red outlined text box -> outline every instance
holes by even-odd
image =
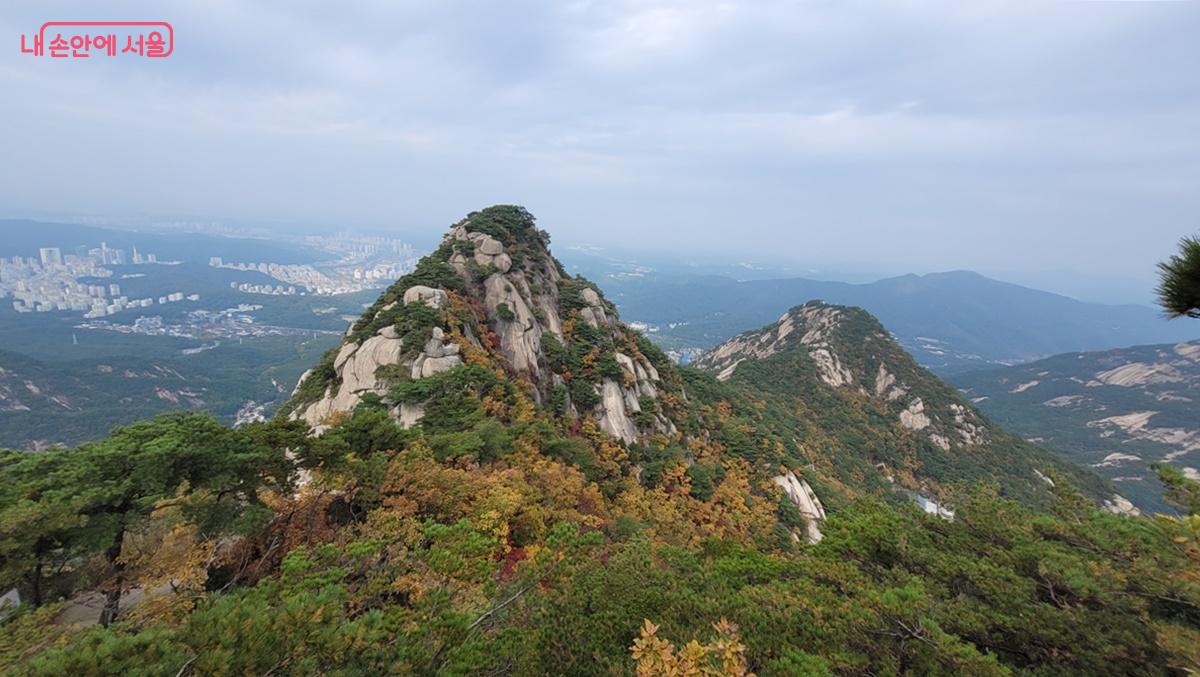
[[[158,31],[152,31],[150,35],[157,33],[162,37],[166,38],[163,44],[149,43],[159,47],[146,54],[144,48],[146,35],[139,35],[138,55],[150,58],[164,58],[170,56],[174,50],[174,33],[172,25],[165,21],[51,21],[43,23],[40,28],[32,49],[26,49],[23,34],[22,39],[22,52],[32,54],[36,56],[43,56],[47,45],[46,34],[47,29],[56,27],[75,28],[92,28],[101,27],[118,28],[126,30],[133,28],[157,27],[165,30],[165,37]],[[73,31],[68,30],[68,35]]]

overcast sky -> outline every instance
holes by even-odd
[[[471,209],[498,202],[526,204],[559,242],[765,256],[894,270],[1077,271],[1144,279],[1180,237],[1200,227],[1200,2],[987,2],[899,3],[734,1],[626,2],[287,1],[69,2],[6,0],[0,8],[0,216],[124,217],[440,230]],[[169,59],[40,60],[19,53],[19,37],[48,20],[170,20],[178,43]]]

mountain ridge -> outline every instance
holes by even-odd
[[[857,284],[797,278],[739,281],[716,275],[689,276],[648,274],[632,278],[615,275],[605,282],[624,317],[654,326],[657,339],[672,349],[693,348],[708,349],[749,327],[767,324],[800,300],[820,299],[837,304],[863,307],[876,316],[923,365],[939,373],[1027,361],[1063,352],[1108,349],[1135,344],[1175,342],[1200,338],[1196,331],[1164,321],[1157,309],[1133,304],[1094,304],[1063,295],[996,280],[972,271],[951,271],[942,273],[910,274]]]
[[[851,453],[865,455],[882,476],[906,489],[941,495],[943,486],[958,481],[998,480],[1006,491],[1032,501],[1047,500],[1051,489],[1050,474],[1061,473],[1095,493],[1111,491],[1090,474],[1079,470],[1004,430],[978,412],[954,388],[917,364],[894,340],[879,321],[863,309],[811,301],[786,311],[775,323],[740,334],[701,356],[695,366],[713,373],[722,381],[745,386],[765,397],[767,393],[781,395],[788,406],[802,407],[813,417],[828,416],[823,410],[857,412],[872,423],[857,428],[876,432]],[[1125,504],[1119,495],[1106,498],[1112,507]]]

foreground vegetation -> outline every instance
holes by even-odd
[[[197,414],[175,414],[118,430],[102,442],[40,454],[8,453],[0,470],[0,575],[20,588],[27,604],[10,614],[0,632],[0,668],[11,674],[625,674],[707,666],[719,674],[1181,674],[1200,665],[1200,489],[1171,469],[1162,470],[1171,499],[1193,514],[1183,518],[1129,518],[1103,514],[1063,482],[1051,510],[1034,513],[981,484],[957,494],[955,521],[940,520],[908,506],[861,495],[830,516],[818,546],[794,543],[789,527],[801,520],[767,487],[755,487],[746,461],[699,448],[697,456],[721,458],[718,477],[696,476],[681,460],[642,482],[625,471],[624,449],[587,425],[577,435],[512,395],[461,388],[455,397],[487,415],[458,417],[460,428],[400,430],[380,406],[364,405],[319,439],[294,423],[277,421],[231,430]],[[95,625],[81,629],[66,622],[78,593],[96,589],[107,599]],[[136,588],[146,595],[139,605],[117,610],[118,593]],[[312,472],[316,480],[296,492],[299,472]]]

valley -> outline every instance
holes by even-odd
[[[1131,500],[1145,511],[1174,512],[1162,496],[1162,489],[1150,467],[1154,463],[1172,464],[1194,479],[1200,477],[1200,342],[1142,346],[1098,352],[1070,353],[1015,366],[952,375],[949,379],[978,407],[1003,426],[1109,479]]]
[[[39,449],[58,444],[73,445],[102,437],[113,427],[176,409],[206,411],[229,423],[273,412],[287,397],[312,357],[335,343],[381,285],[376,265],[390,274],[412,266],[412,250],[398,241],[342,236],[316,239],[304,244],[169,232],[140,232],[66,224],[0,221],[1,293],[10,296],[0,308],[0,447]],[[335,293],[301,287],[302,293],[280,294],[279,266],[316,271],[318,265],[343,281]],[[222,257],[243,257],[273,262],[224,268],[211,264]]]

